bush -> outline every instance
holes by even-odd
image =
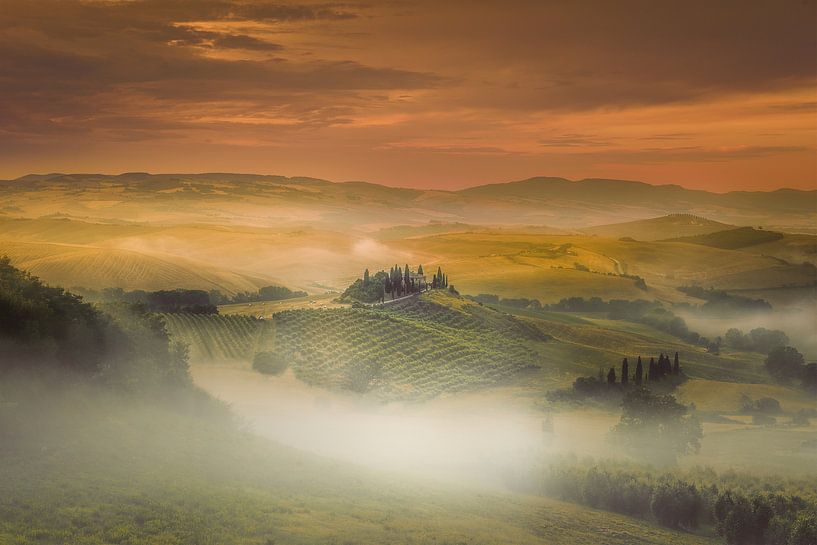
[[[282,374],[288,367],[288,362],[279,354],[272,352],[260,352],[255,354],[252,365],[253,369],[263,374],[265,374],[277,376]]]
[[[805,365],[804,359],[802,354],[794,348],[789,346],[778,346],[770,351],[768,356],[765,361],[766,368],[770,375],[781,382],[787,382],[792,379],[802,376]]]

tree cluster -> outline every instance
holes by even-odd
[[[110,304],[97,308],[61,288],[47,286],[37,278],[12,266],[7,258],[0,258],[0,373],[12,370],[23,370],[43,375],[59,371],[87,379],[108,383],[130,391],[146,393],[190,385],[186,346],[171,341],[161,318],[149,313],[141,306],[122,303]]]
[[[620,421],[611,431],[611,438],[626,449],[642,457],[647,452],[655,463],[674,464],[678,456],[696,452],[700,449],[700,440],[703,435],[701,426],[697,419],[690,415],[687,407],[677,402],[674,396],[655,394],[642,387],[626,393],[622,403],[622,413]]]
[[[738,295],[731,294],[723,290],[709,289],[705,289],[699,286],[683,286],[676,289],[681,292],[693,297],[707,301],[699,309],[707,312],[732,314],[737,312],[772,311],[772,305],[763,299],[753,299]]]
[[[691,531],[703,525],[712,525],[718,534],[730,545],[812,545],[817,542],[817,505],[797,494],[754,490],[748,491],[727,482],[710,470],[703,471],[703,475],[687,476],[666,473],[656,476],[646,471],[634,469],[620,469],[566,465],[554,465],[545,474],[542,491],[547,495],[597,508],[654,521],[666,527]]]
[[[183,312],[199,314],[218,314],[217,305],[267,301],[274,301],[306,296],[307,292],[299,291],[293,291],[283,286],[265,286],[254,292],[241,292],[231,296],[225,294],[218,290],[211,291],[183,289],[152,291],[139,290],[127,291],[120,288],[107,288],[100,290],[96,290],[84,288],[72,288],[72,290],[83,297],[87,301],[97,303],[113,303],[120,302],[142,305],[147,311],[162,313],[176,313]]]
[[[725,345],[735,350],[755,352],[768,355],[770,351],[780,346],[787,346],[789,343],[789,338],[783,331],[777,330],[771,330],[764,328],[757,328],[753,329],[747,334],[736,328],[731,328],[724,334],[723,341]]]

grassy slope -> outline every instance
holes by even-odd
[[[390,242],[395,250],[410,251],[431,266],[440,263],[450,275],[452,283],[465,293],[494,293],[507,297],[533,297],[545,302],[554,302],[564,297],[574,296],[633,299],[639,298],[681,301],[687,300],[674,287],[696,283],[709,286],[743,289],[809,284],[815,281],[814,270],[785,264],[774,258],[744,252],[676,242],[630,242],[587,236],[565,236],[495,233],[450,234]],[[618,275],[624,273],[644,277],[649,288],[646,292],[638,288],[633,280]],[[574,269],[577,262],[593,272],[585,272]]]
[[[690,377],[725,383],[765,384],[769,379],[759,355],[726,353],[717,356],[643,324],[608,319],[600,315],[528,311],[498,306],[498,311],[435,291],[418,301],[410,301],[394,308],[301,310],[279,314],[272,320],[259,321],[248,316],[237,322],[238,315],[212,317],[202,316],[167,316],[171,332],[193,344],[193,354],[208,361],[241,360],[246,366],[260,343],[289,356],[296,374],[308,382],[337,389],[347,371],[362,362],[379,361],[384,367],[384,389],[379,393],[389,398],[417,395],[425,397],[471,388],[510,386],[540,396],[548,389],[569,384],[579,375],[595,375],[600,367],[618,366],[623,358],[648,357],[679,351],[685,371]],[[253,306],[230,308],[237,313],[243,309],[253,317],[258,310]],[[228,347],[237,343],[250,348],[240,353]],[[551,340],[530,335],[531,325]],[[505,313],[517,315],[519,320],[510,320]]]
[[[253,291],[272,282],[268,279],[233,272],[175,256],[144,253],[131,250],[80,245],[0,240],[0,255],[8,255],[15,266],[30,271],[51,284],[72,287],[76,286],[97,288],[108,287],[119,287],[129,290],[137,289],[154,290],[182,287],[189,289],[220,290],[227,293],[234,293],[238,291]]]
[[[702,217],[686,214],[673,214],[661,217],[616,224],[591,227],[581,230],[588,234],[611,238],[630,237],[634,239],[651,241],[688,236],[705,234],[730,228],[731,226]]]
[[[0,544],[9,545],[44,543],[100,544],[106,543],[227,545],[232,544],[303,544],[326,543],[371,544],[473,543],[486,544],[590,544],[602,541],[612,545],[637,543],[686,545],[710,543],[707,539],[661,529],[643,522],[546,499],[422,482],[409,484],[394,476],[334,463],[156,407],[119,400],[99,403],[82,396],[85,413],[78,413],[74,402],[71,410],[39,415],[47,417],[36,433],[17,443],[6,443],[0,451]]]

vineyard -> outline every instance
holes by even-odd
[[[471,304],[459,304],[460,300],[439,292],[388,307],[305,310],[285,311],[275,315],[274,345],[276,351],[287,357],[296,376],[307,383],[324,387],[371,393],[385,399],[427,399],[441,394],[495,385],[523,370],[538,367],[537,343],[547,339],[538,330],[510,316]]]
[[[236,360],[250,361],[265,339],[267,330],[271,326],[268,322],[248,316],[237,315],[231,316],[180,313],[176,314],[161,314],[172,337],[189,345],[192,359],[196,361],[213,361]]]
[[[376,397],[389,400],[428,399],[444,393],[474,389],[498,384],[523,370],[539,367],[541,343],[549,338],[531,325],[512,316],[439,292],[435,292],[392,305],[383,307],[286,310],[275,314],[272,320],[260,320],[250,316],[232,315],[163,314],[169,332],[177,339],[190,345],[192,360],[202,362],[239,361],[250,363],[257,352],[272,351],[287,361],[295,376],[306,383],[330,389],[369,393]]]

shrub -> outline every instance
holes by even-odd
[[[279,354],[272,352],[260,352],[255,354],[252,365],[253,369],[263,374],[265,374],[277,376],[282,374],[288,367],[288,362]]]

